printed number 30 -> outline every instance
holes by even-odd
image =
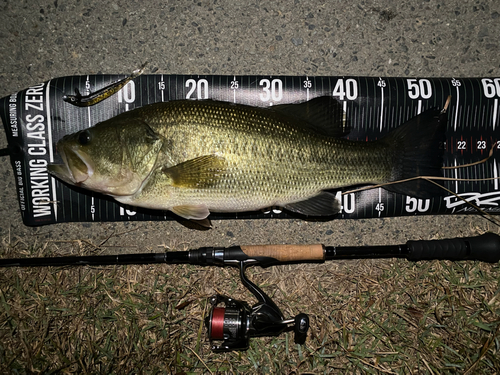
[[[263,91],[260,95],[260,99],[264,102],[271,100],[274,102],[280,101],[283,97],[283,85],[281,79],[274,79],[271,81],[268,79],[261,79],[258,85],[262,86]]]

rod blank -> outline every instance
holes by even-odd
[[[405,258],[411,261],[432,260],[474,260],[493,263],[500,261],[500,236],[493,233],[488,233],[475,237],[425,241],[409,241],[404,245],[348,247],[325,247],[321,245],[258,245],[224,248],[207,247],[188,251],[182,251],[159,253],[122,254],[112,255],[90,256],[74,256],[57,257],[0,259],[0,267],[30,267],[59,266],[151,264],[158,263],[227,266],[235,266],[242,262],[265,267],[272,265],[287,263],[312,262],[321,262],[325,260],[346,259],[377,258]]]

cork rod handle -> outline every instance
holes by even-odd
[[[253,245],[241,246],[242,251],[250,258],[259,257],[266,257],[273,258],[281,262],[310,261],[324,261],[325,257],[323,244],[314,244],[312,245]]]

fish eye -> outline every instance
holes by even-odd
[[[90,134],[88,130],[87,130],[80,132],[80,134],[78,136],[78,140],[79,144],[83,146],[88,144],[90,142],[91,138]]]

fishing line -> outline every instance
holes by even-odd
[[[500,220],[489,213],[483,210],[482,209],[465,198],[462,197],[456,193],[448,189],[429,178],[422,178],[427,181],[432,183],[440,187],[462,201],[474,208],[480,213],[483,218],[489,221],[495,225],[500,227]],[[500,177],[497,177],[496,179],[500,178]]]
[[[377,185],[372,185],[360,188],[347,191],[340,194],[345,195],[357,192],[369,190],[390,185],[395,184],[422,179],[434,184],[457,198],[475,209],[487,220],[491,222],[497,226],[500,226],[500,219],[497,218],[475,205],[465,198],[450,190],[434,181],[432,180],[447,181],[476,182],[498,180],[500,180],[500,176],[498,177],[487,178],[477,179],[471,179],[449,178],[445,177],[423,176],[417,176],[415,177],[386,183]]]
[[[498,180],[500,179],[500,177],[480,178],[478,179],[464,178],[442,177],[436,176],[416,176],[411,178],[393,181],[375,185],[372,185],[355,189],[340,193],[341,195],[345,195],[357,192],[363,191],[395,184],[417,180],[422,179],[432,182],[431,180],[448,181],[471,182],[478,182]],[[479,161],[472,163],[455,166],[447,167],[443,167],[440,169],[456,169],[468,167],[484,163],[489,160],[492,156],[496,146],[500,141],[496,141],[493,145],[489,152],[488,157]],[[453,194],[455,193],[436,183],[436,185]]]
[[[497,145],[500,141],[496,141],[498,142],[494,142],[489,152],[489,154],[486,158],[476,162],[467,164],[463,164],[458,166],[452,166],[442,167],[442,169],[456,169],[473,166],[483,163],[487,161],[492,157],[493,153],[497,146]]]
[[[401,180],[393,181],[385,183],[363,187],[347,191],[341,193],[341,195],[345,195],[362,191],[369,190],[389,185],[407,182],[422,179],[430,181],[431,180],[449,181],[470,182],[477,182],[499,180],[500,177],[495,177],[476,179],[455,178],[449,177],[423,176],[417,176],[410,178]],[[446,190],[447,189],[440,185],[439,186]]]

